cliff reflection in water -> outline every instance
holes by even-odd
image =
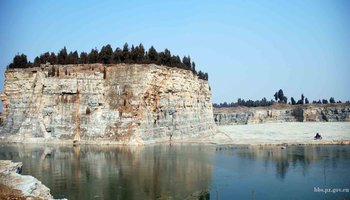
[[[211,194],[211,198],[215,199],[217,194],[220,199],[254,199],[347,199],[350,197],[348,192],[328,193],[314,192],[314,187],[327,188],[350,188],[350,174],[348,169],[350,165],[350,147],[347,145],[334,145],[302,146],[287,146],[284,150],[279,146],[225,146],[217,147],[214,162],[214,168],[212,177]]]
[[[182,199],[189,196],[195,192],[207,189],[211,181],[213,149],[199,146],[166,146],[130,147],[75,146],[77,147],[65,146],[55,147],[48,145],[38,146],[20,145],[0,146],[0,158],[23,162],[24,165],[23,174],[29,174],[35,176],[51,189],[51,192],[55,198],[82,199],[154,199],[171,197],[175,199]]]
[[[345,199],[350,197],[348,193],[326,193],[314,192],[314,187],[327,188],[350,188],[350,174],[348,169],[350,165],[350,147],[346,145],[298,146],[288,146],[285,150],[277,146],[225,146],[177,145],[173,146],[163,145],[136,147],[78,146],[31,145],[25,144],[14,145],[0,144],[0,159],[9,159],[23,162],[23,174],[33,175],[50,188],[55,198],[81,199],[185,199],[193,194],[208,197],[208,193],[198,193],[204,190],[209,190],[210,199],[278,199],[334,199]]]
[[[275,170],[277,178],[284,179],[287,173],[289,168],[294,168],[300,166],[302,170],[301,171],[303,175],[307,175],[310,164],[317,162],[322,162],[327,168],[332,167],[336,167],[338,161],[345,160],[350,160],[350,152],[348,146],[332,145],[315,146],[303,145],[298,146],[290,146],[284,149],[279,146],[249,146],[251,147],[244,146],[234,147],[236,146],[222,148],[222,153],[227,155],[238,156],[238,157],[250,160],[262,160],[264,168],[268,168],[270,164],[275,165]]]

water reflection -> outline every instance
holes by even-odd
[[[325,145],[323,146],[289,146],[283,150],[281,147],[271,146],[260,147],[258,146],[232,146],[217,148],[214,167],[212,186],[213,190],[218,192],[219,199],[229,199],[233,197],[239,199],[251,199],[256,197],[259,199],[274,199],[283,197],[283,199],[320,199],[329,198],[333,199],[350,198],[350,193],[329,193],[327,194],[314,192],[314,187],[329,188],[350,188],[350,173],[348,169],[350,165],[350,147],[338,145]],[[215,194],[211,193],[211,198],[216,198]]]
[[[55,198],[82,199],[183,199],[198,194],[202,191],[209,189],[211,199],[282,199],[331,199],[348,198],[350,194],[346,193],[326,194],[313,192],[314,187],[329,188],[350,188],[350,174],[348,168],[350,164],[350,147],[337,145],[329,146],[293,146],[282,149],[278,147],[263,147],[229,146],[216,148],[212,146],[190,145],[159,145],[142,147],[72,146],[38,145],[1,145],[0,146],[0,159],[8,159],[24,162],[23,174],[32,174],[50,188]]]
[[[349,160],[350,158],[350,152],[348,146],[331,145],[327,146],[291,146],[284,149],[278,146],[266,147],[257,146],[257,147],[252,146],[248,148],[243,146],[239,147],[227,148],[235,151],[228,152],[222,151],[222,153],[231,154],[235,154],[242,158],[253,160],[261,159],[265,162],[264,166],[267,167],[267,164],[271,162],[275,164],[276,176],[281,179],[284,179],[288,170],[290,166],[296,167],[297,166],[301,166],[303,175],[307,174],[310,164],[319,161],[325,161],[327,168],[331,167],[335,168],[337,166],[337,162],[344,159]]]
[[[35,176],[51,189],[52,194],[57,198],[82,199],[181,199],[189,196],[193,193],[207,189],[211,181],[213,149],[199,146],[176,146],[124,147],[78,146],[74,147],[68,146],[64,146],[56,147],[48,145],[44,146],[12,145],[11,146],[1,147],[0,159],[11,159],[17,161],[22,161],[24,164],[23,174],[30,174]]]

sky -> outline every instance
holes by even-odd
[[[158,0],[150,1],[146,0],[110,1],[90,0],[78,1],[62,0],[58,1],[50,0],[46,1],[0,0],[0,88],[2,92],[4,79],[3,75],[6,67],[17,53],[24,53],[32,61],[37,56],[48,51],[56,53],[65,46],[70,51],[89,51],[95,47],[99,49],[104,45],[111,44],[113,48],[120,47],[126,42],[130,45],[142,43],[147,50],[152,44],[159,52],[167,48],[174,54],[182,56],[189,55],[196,64],[196,69],[208,72],[214,103],[235,101],[239,98],[256,100],[262,98],[273,99],[273,94],[281,88],[288,98],[300,99],[302,93],[310,100],[327,99],[331,97],[343,101],[350,100],[350,19],[350,0],[297,0],[243,1],[222,0],[218,1],[200,0]]]

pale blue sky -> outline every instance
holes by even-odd
[[[213,94],[213,102],[236,101],[238,97],[255,100],[264,97],[272,99],[275,91],[282,88],[287,96],[299,99],[302,92],[310,100],[333,97],[337,100],[350,100],[350,78],[350,1],[329,0],[261,1],[207,1],[203,0],[193,1],[186,0],[132,1],[111,1],[89,0],[85,1],[51,0],[44,1],[2,0],[0,4],[0,55],[1,91],[3,86],[3,75],[5,67],[9,64],[16,53],[25,53],[31,61],[36,56],[47,51],[57,52],[65,45],[69,50],[88,51],[95,47],[99,48],[108,43],[114,47],[121,46],[126,42],[133,44],[143,43],[147,49],[153,44],[157,50],[170,49],[173,54],[188,55],[196,62],[197,68],[209,73],[209,80]]]

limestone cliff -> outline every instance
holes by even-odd
[[[121,64],[115,65],[88,64],[84,65],[51,65],[38,68],[18,69],[10,69],[5,72],[5,85],[1,98],[3,102],[3,123],[0,134],[6,135],[11,141],[37,141],[44,137],[46,142],[55,139],[62,141],[80,140],[82,142],[104,142],[129,143],[136,142],[143,143],[161,141],[172,139],[184,139],[213,133],[215,126],[212,115],[211,92],[207,81],[202,80],[187,70],[156,65],[152,64],[142,65]]]
[[[316,104],[308,105],[276,105],[268,107],[246,108],[239,107],[237,108],[214,108],[214,119],[216,124],[220,125],[243,124],[255,124],[259,123],[282,122],[302,122],[306,121],[325,122],[337,122],[350,121],[350,104],[346,103],[341,104],[334,104],[320,105]]]

